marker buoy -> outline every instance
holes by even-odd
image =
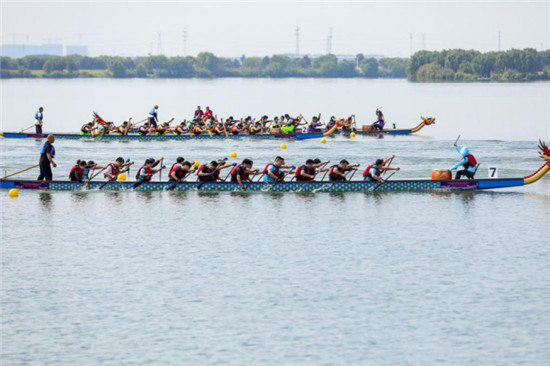
[[[236,158],[237,157],[237,153],[235,152],[231,152],[230,155],[231,158]]]
[[[120,173],[118,176],[118,181],[126,181],[127,177],[125,173]]]
[[[284,143],[280,145],[281,149],[286,149],[287,147],[288,146]]]
[[[327,142],[326,138],[322,138],[321,141],[321,143],[326,143]]]
[[[19,196],[18,189],[17,189],[14,188],[9,190],[9,196],[10,198],[14,198]]]
[[[353,132],[350,134],[350,138],[355,138],[356,136],[356,134],[357,133]]]
[[[197,162],[196,159],[193,164],[194,169],[195,168],[199,167],[200,164],[198,160]]]

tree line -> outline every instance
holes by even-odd
[[[379,60],[359,54],[352,60],[340,60],[334,55],[324,55],[316,57],[305,56],[296,58],[285,55],[277,55],[261,57],[249,57],[243,56],[238,59],[222,58],[208,52],[203,52],[194,57],[168,57],[161,55],[138,57],[121,57],[105,56],[91,57],[75,55],[61,57],[57,56],[28,56],[16,59],[0,56],[0,72],[2,78],[39,77],[52,78],[97,77],[132,78],[164,78],[269,77],[273,78],[294,77],[333,78],[407,78],[411,81],[419,82],[440,81],[525,81],[550,79],[550,50],[540,51],[529,49],[482,53],[474,50],[453,49],[440,51],[418,51],[410,58],[383,58]]]
[[[363,77],[372,78],[382,77],[393,78],[405,78],[408,59],[401,58],[384,58],[379,60],[359,54],[352,60],[339,60],[335,55],[325,55],[312,58],[308,56],[294,58],[283,55],[274,55],[270,57],[242,57],[238,59],[222,58],[208,52],[203,52],[194,57],[168,57],[160,55],[141,57],[117,57],[107,56],[89,57],[76,55],[64,56],[28,56],[17,59],[1,57],[1,78],[20,77],[47,77],[52,78],[75,77],[154,78],[176,78],[255,77],[310,77],[343,78]]]
[[[482,53],[478,51],[457,49],[438,51],[420,51],[415,53],[408,62],[407,73],[408,80],[421,82],[428,81],[519,81],[550,80],[550,50],[540,51],[530,48],[521,50],[515,49],[499,52],[492,52]]]

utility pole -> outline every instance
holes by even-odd
[[[296,57],[299,57],[300,52],[299,49],[299,44],[300,30],[299,26],[296,26],[295,32],[296,40],[296,52],[295,50]]]
[[[162,33],[160,32],[158,32],[157,41],[157,54],[160,55],[162,54]]]
[[[329,27],[329,32],[327,37],[326,46],[326,50],[327,54],[331,54],[332,52],[332,36],[333,38],[332,31],[332,27]]]
[[[498,44],[497,49],[499,53],[501,50],[501,33],[502,32],[498,31]]]
[[[184,27],[183,34],[183,52],[184,56],[187,56],[187,44],[188,36],[187,29],[188,28]]]
[[[413,52],[413,34],[411,31],[409,35],[410,41],[410,56],[412,56]]]

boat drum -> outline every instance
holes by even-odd
[[[452,178],[452,174],[450,170],[446,169],[433,169],[432,172],[431,179],[440,181],[441,180],[451,180]]]

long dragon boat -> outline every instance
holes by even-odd
[[[440,180],[418,179],[389,180],[384,183],[365,181],[330,182],[322,181],[298,182],[283,182],[275,183],[257,182],[245,183],[242,190],[239,184],[227,182],[207,182],[203,183],[195,182],[144,182],[135,187],[136,183],[123,181],[113,182],[91,182],[84,184],[79,182],[61,181],[13,180],[0,179],[0,189],[26,189],[64,191],[98,190],[115,191],[128,191],[132,190],[141,191],[190,191],[229,192],[234,191],[267,192],[360,192],[383,191],[387,192],[402,191],[423,191],[440,192],[457,190],[462,191],[471,191],[518,187],[534,183],[542,178],[550,169],[550,150],[542,141],[540,145],[541,157],[546,161],[537,171],[530,175],[524,177],[510,178],[490,178],[459,180]]]
[[[273,134],[248,134],[230,135],[226,137],[225,135],[209,135],[205,133],[198,135],[183,134],[181,135],[170,134],[160,135],[143,135],[133,134],[123,135],[111,134],[95,136],[70,133],[51,133],[58,139],[85,139],[97,141],[110,141],[114,140],[127,141],[137,140],[140,141],[156,141],[179,140],[208,139],[237,139],[241,138],[268,139],[302,140],[320,138],[333,134],[337,135],[340,134],[349,136],[353,131],[342,131],[338,130],[339,126],[335,126],[330,130],[325,132],[313,133]],[[408,135],[413,134],[419,131],[424,127],[435,123],[435,119],[423,117],[421,122],[416,126],[412,128],[402,129],[393,129],[373,130],[367,129],[354,131],[356,135]],[[49,134],[39,134],[15,132],[0,132],[0,135],[6,138],[24,138],[45,139]]]

